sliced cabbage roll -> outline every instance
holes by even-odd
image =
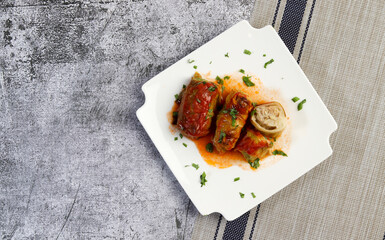
[[[269,103],[263,104],[256,106],[253,110],[251,114],[251,122],[258,131],[259,131],[264,135],[270,137],[277,137],[283,132],[287,125],[287,120],[285,111],[281,104],[277,102],[271,102]]]
[[[251,129],[247,129],[245,134],[239,141],[235,149],[236,150],[242,153],[246,160],[250,163],[263,158],[270,154],[271,150],[271,148],[273,145],[270,141],[259,132],[255,130]]]

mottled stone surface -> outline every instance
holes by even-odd
[[[140,89],[141,85],[158,73],[240,20],[248,19],[254,1],[238,0],[221,1],[207,0],[175,0],[89,1],[82,3],[78,1],[14,1],[6,0],[0,2],[0,148],[0,239],[190,239],[197,211],[165,163],[136,118],[135,112],[144,103],[144,97]]]

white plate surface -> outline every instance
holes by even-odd
[[[142,87],[146,99],[144,104],[137,112],[137,116],[160,153],[185,191],[201,214],[205,215],[215,212],[219,212],[228,220],[235,219],[276,193],[326,159],[333,153],[329,143],[329,137],[337,128],[337,124],[303,72],[274,29],[270,25],[260,29],[252,28],[247,21],[241,21],[215,38],[182,59],[147,82]],[[286,111],[292,122],[291,143],[287,156],[269,167],[254,171],[244,170],[237,166],[221,169],[208,165],[201,157],[194,143],[186,139],[174,141],[175,136],[171,133],[167,116],[172,107],[175,94],[179,92],[183,84],[187,85],[195,71],[206,73],[210,71],[212,76],[223,75],[237,71],[241,68],[259,77],[266,87],[279,89],[283,98],[287,101]],[[289,104],[290,99],[295,96],[307,99],[302,111],[296,111],[297,104]],[[207,185],[201,188],[199,176],[204,170],[207,175]],[[184,166],[195,162],[201,167],[197,170]],[[266,69],[262,65],[271,58],[275,59],[274,63],[269,65]],[[251,55],[242,54],[244,49],[252,51]],[[235,183],[232,180],[239,176],[241,180]],[[187,63],[188,59],[195,59],[193,64]],[[239,192],[245,193],[245,198],[240,198]],[[256,198],[251,197],[250,192],[255,192]],[[188,144],[187,148],[183,146],[182,141]],[[263,54],[267,53],[268,57],[262,58]],[[197,65],[198,69],[193,69],[192,65]],[[229,58],[223,56],[228,52]]]

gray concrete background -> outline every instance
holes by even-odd
[[[0,235],[2,239],[189,239],[197,212],[137,120],[135,112],[145,102],[140,86],[161,71],[240,20],[248,19],[254,1],[240,0],[229,0],[225,2],[217,0],[175,0],[89,1],[81,3],[77,1],[7,1],[0,2],[0,120]]]

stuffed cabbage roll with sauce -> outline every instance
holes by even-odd
[[[178,112],[177,125],[183,135],[190,138],[195,139],[208,135],[212,122],[213,116],[220,98],[220,91],[217,84],[204,80],[199,73],[195,73],[191,81],[184,91],[180,101],[180,104]]]
[[[249,163],[259,159],[261,159],[270,154],[270,150],[273,145],[270,141],[259,132],[255,130],[251,129],[247,129],[245,134],[239,141],[235,149],[236,150],[242,153],[245,158]]]
[[[261,132],[264,135],[270,137],[278,137],[283,131],[287,125],[287,120],[285,111],[281,104],[277,102],[269,102],[271,103],[262,104],[255,107],[252,112],[251,117],[251,122],[257,130]]]
[[[241,131],[245,124],[248,116],[252,108],[252,104],[245,93],[234,91],[227,96],[224,105],[222,109],[219,113],[217,117],[216,124],[216,128],[215,135],[213,140],[213,144],[220,154],[230,150],[234,148],[238,139],[239,139]]]

